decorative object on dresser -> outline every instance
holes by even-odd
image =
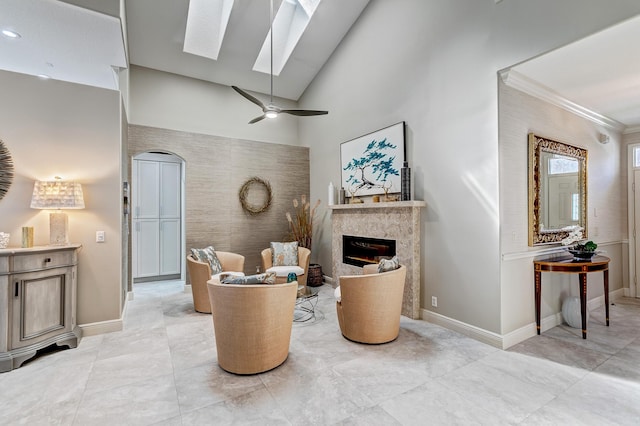
[[[361,196],[380,194],[387,194],[391,188],[400,189],[401,185],[400,170],[405,160],[404,156],[405,140],[404,121],[395,124],[349,141],[342,143],[340,148],[342,181],[342,187],[348,188],[353,198],[356,192]]]
[[[51,209],[57,212],[50,212],[50,245],[64,245],[69,244],[68,227],[68,218],[67,214],[62,212],[61,209],[81,209],[85,208],[81,184],[69,181],[63,181],[60,177],[56,176],[54,181],[35,181],[30,207],[36,209]]]
[[[33,247],[34,243],[34,228],[32,227],[22,227],[22,248],[29,248]]]
[[[76,347],[81,337],[81,330],[77,325],[76,315],[77,269],[79,244],[71,244],[63,247],[41,247],[26,249],[10,249],[0,251],[0,293],[5,296],[0,298],[0,304],[5,320],[0,320],[0,372],[9,371],[20,366],[27,360],[35,356],[39,350],[52,345]]]
[[[0,140],[0,200],[2,200],[8,191],[12,183],[14,170],[13,161],[9,151],[1,139]]]

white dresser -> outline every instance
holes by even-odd
[[[22,363],[36,355],[37,351],[53,344],[75,348],[82,336],[76,320],[77,267],[79,243],[62,246],[44,246],[25,249],[19,248],[0,249],[0,373],[20,367]]]

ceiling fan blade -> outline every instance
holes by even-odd
[[[248,124],[253,124],[264,119],[267,116],[263,114],[262,116],[259,116],[251,120]]]
[[[259,100],[253,96],[236,86],[231,86],[233,89],[248,100],[255,104],[259,106],[264,110],[265,109],[265,105]]]
[[[312,110],[290,110],[284,109],[279,112],[299,116],[307,116],[324,115],[328,114],[328,111]]]

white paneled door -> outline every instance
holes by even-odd
[[[133,264],[133,278],[145,278],[181,274],[182,254],[181,240],[182,218],[182,162],[175,156],[159,154],[145,154],[133,160],[132,174],[133,218],[132,260]]]

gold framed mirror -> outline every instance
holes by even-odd
[[[568,235],[567,227],[578,226],[584,227],[583,236],[587,238],[587,150],[530,133],[528,137],[529,149],[529,177],[528,184],[529,206],[529,246],[558,243]]]

